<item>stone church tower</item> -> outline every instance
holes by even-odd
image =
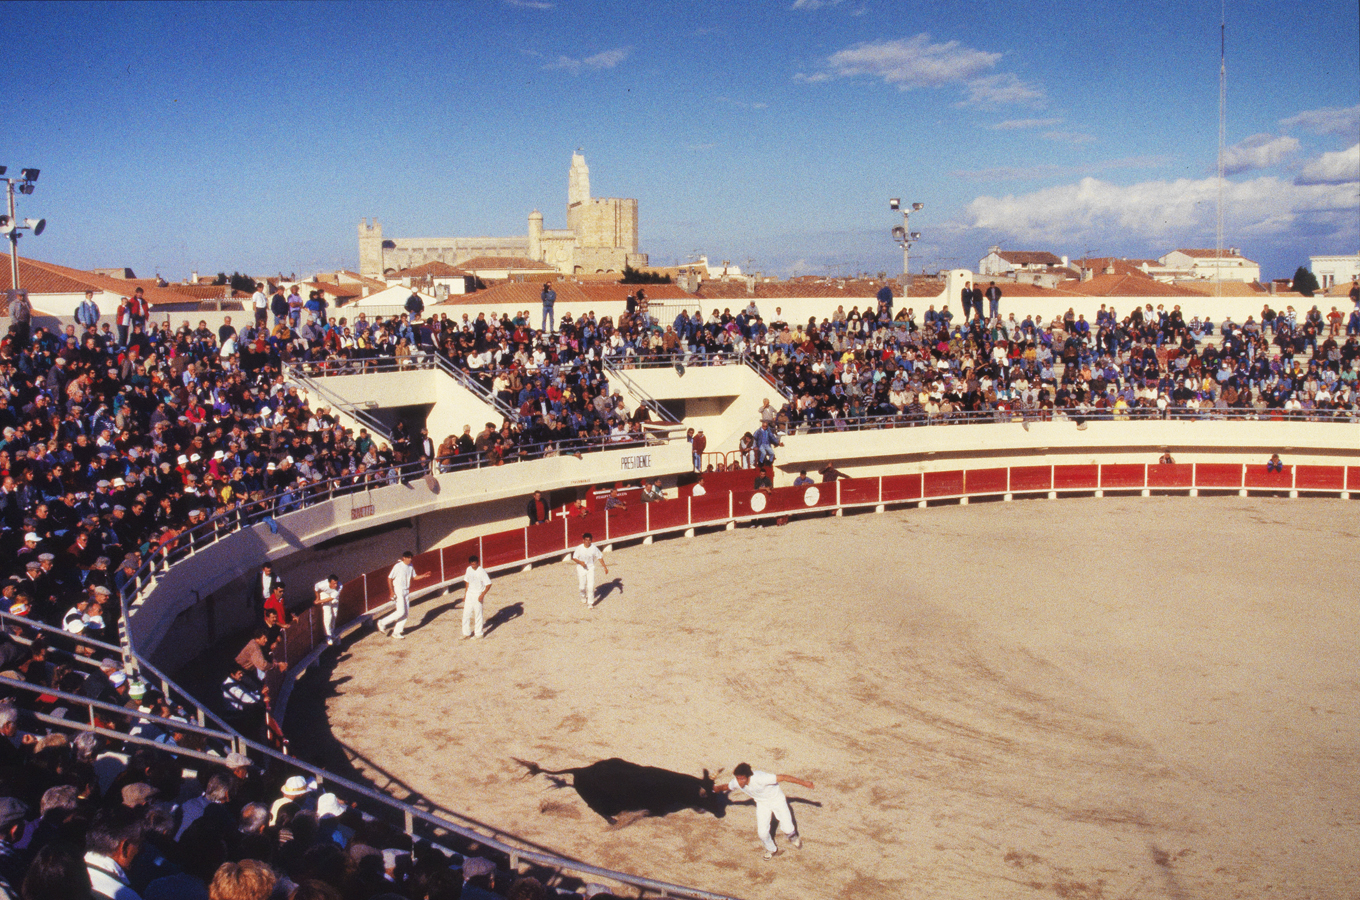
[[[384,239],[380,222],[363,220],[359,224],[359,273],[367,277],[382,278],[386,273],[436,260],[456,266],[475,257],[519,257],[546,264],[561,274],[620,273],[626,265],[642,268],[648,264],[648,255],[639,252],[637,199],[627,198],[591,198],[589,171],[582,153],[573,153],[568,178],[567,229],[544,229],[542,214],[535,209],[528,217],[527,235],[514,237],[444,238],[410,238]]]

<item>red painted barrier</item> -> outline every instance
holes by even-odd
[[[1242,487],[1243,466],[1236,464],[1203,463],[1195,465],[1195,487],[1200,488],[1225,488],[1236,489]]]
[[[704,523],[727,518],[729,507],[729,500],[727,492],[719,495],[710,494],[700,497],[690,497],[691,511],[690,520],[696,523]]]
[[[1182,488],[1190,488],[1194,482],[1194,466],[1186,464],[1163,464],[1147,465],[1147,486],[1154,489],[1163,488],[1177,489]]]
[[[1004,468],[968,470],[965,473],[965,489],[969,495],[984,494],[1005,493],[1008,489],[1008,470]]]
[[[856,478],[843,480],[838,481],[841,499],[842,504],[865,504],[878,502],[879,494],[879,478]],[[818,485],[824,487],[833,487],[832,482],[825,485]]]
[[[1015,493],[1031,491],[1047,491],[1051,489],[1051,466],[1023,466],[1010,468],[1010,490]]]
[[[630,503],[626,510],[614,510],[607,513],[608,525],[608,535],[611,540],[620,537],[632,534],[638,534],[646,531],[646,512],[640,499]]]
[[[483,567],[491,568],[524,560],[524,528],[518,528],[511,531],[485,535],[481,539],[481,562]],[[463,566],[455,572],[466,568],[466,561]]]
[[[667,529],[684,525],[688,522],[688,501],[684,498],[657,502],[648,505],[648,512],[651,530]]]
[[[1341,467],[1327,466],[1302,465],[1294,467],[1295,473],[1295,487],[1299,490],[1341,491],[1345,489],[1345,469]]]
[[[552,552],[563,551],[567,548],[566,537],[566,530],[563,519],[558,518],[544,524],[527,527],[527,538],[528,552],[531,558]]]
[[[1124,465],[1114,464],[1100,466],[1100,485],[1102,489],[1124,489],[1135,488],[1140,489],[1144,487],[1147,466],[1142,464],[1130,464]]]
[[[585,533],[591,533],[593,542],[599,542],[605,540],[606,528],[604,512],[595,512],[582,517],[568,519],[568,531],[567,548],[573,548],[580,544]]]
[[[1067,464],[1053,466],[1053,490],[1096,490],[1100,485],[1099,466],[1095,464]]]
[[[922,477],[921,474],[882,476],[882,497],[884,502],[894,502],[920,499],[922,495]]]
[[[1244,487],[1252,489],[1291,490],[1293,486],[1293,476],[1292,467],[1287,467],[1277,472],[1268,472],[1264,465],[1253,465],[1246,468],[1244,480]]]
[[[960,470],[938,472],[928,472],[924,474],[924,494],[925,498],[962,495],[964,491],[964,472]]]

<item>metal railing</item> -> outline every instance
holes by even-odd
[[[392,438],[385,425],[366,410],[347,400],[327,388],[318,380],[311,377],[301,366],[286,363],[285,370],[288,377],[302,385],[306,390],[314,392],[379,437],[390,443]]]
[[[681,421],[665,408],[615,364],[612,358],[606,357],[603,363],[605,373],[611,380],[616,379],[623,384],[638,401],[662,421],[679,425]]]

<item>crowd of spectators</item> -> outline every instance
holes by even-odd
[[[1242,323],[1187,319],[1179,307],[1141,307],[1122,317],[1103,305],[1094,323],[1071,311],[1046,323],[1029,316],[955,317],[947,305],[937,311],[933,303],[919,318],[910,307],[892,315],[881,305],[876,315],[839,309],[830,317],[791,325],[777,316],[767,327],[753,304],[736,316],[716,313],[702,329],[725,336],[732,352],[752,355],[772,373],[789,398],[769,416],[780,433],[797,427],[844,428],[867,422],[912,422],[1066,414],[1074,418],[1207,416],[1216,413],[1354,421],[1358,416],[1356,381],[1360,360],[1360,307],[1352,315],[1345,336],[1335,315],[1329,325],[1316,306],[1300,317],[1291,307],[1280,313],[1269,308]],[[738,448],[746,466],[762,464],[759,443],[754,434],[749,447]],[[683,339],[669,355],[693,364],[709,351],[690,353]],[[677,331],[694,318],[682,313],[667,331]]]
[[[303,776],[262,771],[243,755],[225,752],[212,759],[178,757],[158,748],[132,744],[88,731],[77,734],[24,732],[13,696],[0,698],[0,897],[4,900],[415,900],[535,900],[583,895],[544,887],[542,880],[511,874],[471,846],[462,854],[411,837],[355,808]],[[128,708],[154,715],[158,708],[152,690],[142,699],[128,699]],[[592,885],[584,895],[601,899],[615,896]]]

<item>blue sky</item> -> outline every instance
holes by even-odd
[[[26,255],[77,267],[130,265],[140,276],[184,277],[191,271],[309,272],[357,265],[356,227],[362,216],[378,216],[389,236],[520,235],[530,209],[542,209],[547,227],[565,227],[566,174],[573,149],[586,153],[595,196],[638,197],[642,247],[656,265],[688,260],[697,252],[779,275],[901,271],[888,197],[926,204],[910,223],[924,238],[912,248],[912,271],[974,266],[989,248],[1140,257],[1216,243],[1220,2],[911,3],[870,0],[626,3],[555,0],[471,0],[457,3],[11,4],[6,142],[0,164],[43,170],[35,194],[19,198],[19,216],[47,217],[49,230],[20,244]],[[1264,277],[1287,276],[1311,254],[1360,251],[1360,16],[1354,0],[1318,0],[1307,5],[1229,1],[1226,8],[1228,60],[1226,242],[1262,264]]]

